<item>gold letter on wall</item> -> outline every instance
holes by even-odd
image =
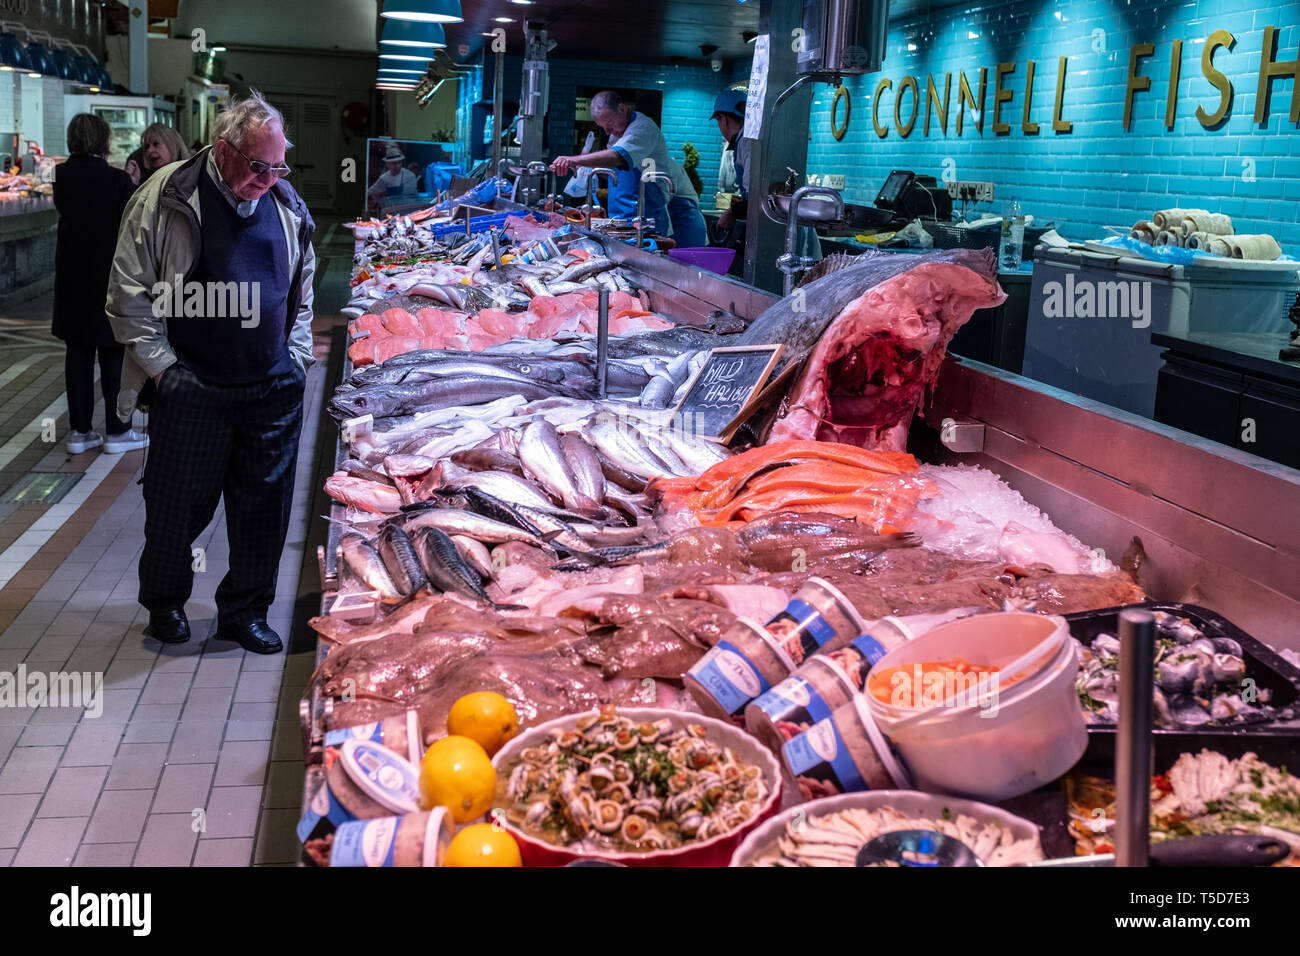
[[[1053,122],[1053,128],[1056,133],[1070,133],[1072,129],[1072,123],[1062,119],[1064,90],[1067,68],[1067,57],[1061,56],[1059,60]]]
[[[903,138],[907,138],[914,127],[919,109],[919,98],[918,85],[914,76],[908,75],[900,82],[897,94],[895,98],[894,111],[896,127]],[[911,89],[913,111],[909,120],[906,125],[901,124],[900,109],[904,91]]]
[[[956,132],[959,137],[962,133],[966,105],[970,105],[973,118],[978,132],[982,135],[987,72],[987,67],[981,67],[978,104],[963,73],[959,74],[959,111],[956,124]]]
[[[1127,82],[1123,126],[1126,131],[1130,130],[1131,125],[1134,92],[1150,90],[1151,81],[1149,77],[1139,76],[1137,72],[1139,58],[1150,57],[1154,51],[1154,45],[1149,43],[1133,44],[1130,51],[1130,58]]]
[[[1172,129],[1176,118],[1178,87],[1181,71],[1181,57],[1183,42],[1180,38],[1173,41],[1170,79],[1168,89],[1165,123],[1167,129]]]
[[[1270,26],[1265,28],[1254,118],[1256,124],[1266,124],[1271,81],[1275,77],[1291,75],[1295,78],[1295,85],[1292,90],[1290,114],[1290,123],[1300,122],[1300,52],[1295,60],[1287,62],[1275,62],[1274,57],[1274,46],[1276,42],[1276,27]]]
[[[924,135],[928,136],[930,127],[931,111],[932,105],[939,118],[939,123],[946,136],[951,83],[951,73],[945,73],[945,87],[941,107],[939,103],[937,89],[934,83],[932,74],[929,75],[927,86],[927,93],[926,114],[924,124]]]
[[[1038,135],[1040,126],[1035,122],[1030,122],[1030,115],[1033,92],[1033,84],[1036,64],[1033,59],[1028,61],[1024,104],[1022,120],[1022,132],[1027,135]]]
[[[879,138],[883,139],[887,137],[889,131],[887,127],[883,127],[879,124],[878,117],[878,106],[881,95],[884,91],[892,88],[892,80],[883,77],[878,84],[874,93],[872,108],[872,123],[875,131]]]
[[[1216,49],[1221,46],[1231,50],[1235,44],[1235,37],[1226,30],[1216,30],[1210,35],[1205,44],[1202,56],[1202,71],[1211,84],[1220,91],[1220,103],[1214,114],[1208,114],[1199,105],[1195,114],[1205,129],[1213,128],[1225,118],[1231,105],[1233,89],[1227,77],[1213,66],[1213,56]],[[1257,103],[1257,118],[1260,108]]]
[[[831,129],[833,137],[838,141],[842,140],[848,129],[851,109],[851,100],[846,86],[842,84],[835,89],[831,110]],[[837,124],[836,115],[841,99],[844,101],[843,122]]]
[[[992,129],[995,135],[1004,135],[1009,133],[1010,129],[1009,124],[1000,122],[1000,109],[1003,102],[1010,101],[1013,95],[1013,90],[1003,88],[1002,83],[1003,76],[1014,72],[1015,63],[999,63],[996,68],[994,111]]]

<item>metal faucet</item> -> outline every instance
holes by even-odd
[[[531,161],[527,165],[522,173],[530,178],[535,176],[540,177],[550,177],[543,180],[549,182],[552,186],[552,194],[554,191],[553,187],[554,181],[554,173],[550,170],[549,165],[541,161]],[[541,182],[538,188],[540,194],[541,186]],[[539,204],[541,201],[541,197],[539,197]],[[547,195],[546,199],[551,198]]]
[[[608,190],[610,185],[617,186],[618,180],[618,171],[610,168],[602,167],[592,168],[587,180],[586,201],[586,227],[590,230],[591,224],[593,207],[592,203],[593,185],[599,176],[604,175],[607,181],[606,185]]]
[[[810,196],[825,196],[833,201],[835,209],[834,219],[838,220],[843,218],[844,202],[839,192],[828,187],[816,186],[803,186],[796,190],[790,201],[787,218],[784,254],[776,261],[777,268],[784,273],[783,286],[783,295],[788,296],[792,293],[796,275],[812,267],[816,261],[810,257],[796,256],[794,252],[798,227],[798,211],[803,200]]]
[[[675,189],[671,175],[657,170],[652,172],[648,171],[642,173],[639,184],[637,217],[636,222],[636,236],[638,249],[642,248],[643,233],[646,220],[644,215],[646,186],[647,181],[662,181],[667,183],[670,195],[675,195]],[[662,226],[662,223],[657,223],[656,226]]]

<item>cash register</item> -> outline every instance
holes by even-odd
[[[893,170],[889,174],[875,199],[875,204],[878,208],[894,212],[896,220],[905,222],[917,219],[946,222],[952,220],[952,201],[945,187],[939,185],[935,177],[916,174],[906,170]]]

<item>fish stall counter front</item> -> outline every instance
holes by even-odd
[[[303,701],[304,750],[309,771],[298,835],[314,865],[700,865],[855,865],[846,831],[877,852],[905,853],[880,835],[909,828],[943,831],[988,865],[1027,863],[1112,850],[1119,608],[1138,605],[1156,616],[1155,756],[1164,795],[1149,821],[1153,856],[1200,846],[1173,837],[1224,832],[1251,810],[1228,802],[1280,795],[1248,828],[1273,843],[1271,860],[1298,862],[1300,780],[1281,769],[1300,741],[1297,613],[1300,609],[1300,473],[973,361],[945,358],[944,347],[972,311],[1001,301],[990,252],[879,256],[829,264],[788,300],[579,229],[562,238],[554,261],[524,258],[538,236],[526,229],[508,239],[501,266],[485,266],[481,248],[437,246],[356,283],[347,364],[329,411],[341,424],[329,551],[323,555],[319,666]],[[716,348],[784,346],[729,448],[664,425]],[[596,398],[595,299],[602,284],[610,297],[609,399]],[[1234,795],[1207,810],[1185,784],[1211,769]],[[994,692],[992,721],[968,721],[990,697],[954,698],[962,682]],[[359,262],[377,266],[375,239],[358,245]]]

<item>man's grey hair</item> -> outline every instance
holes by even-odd
[[[242,147],[248,132],[270,125],[276,125],[286,137],[286,149],[292,148],[293,144],[288,139],[282,114],[264,98],[258,90],[252,89],[248,97],[241,99],[232,96],[230,104],[216,119],[213,132],[213,143],[220,139],[225,139],[236,147]]]
[[[589,108],[593,117],[600,114],[617,111],[626,102],[617,91],[601,91],[591,98]]]

